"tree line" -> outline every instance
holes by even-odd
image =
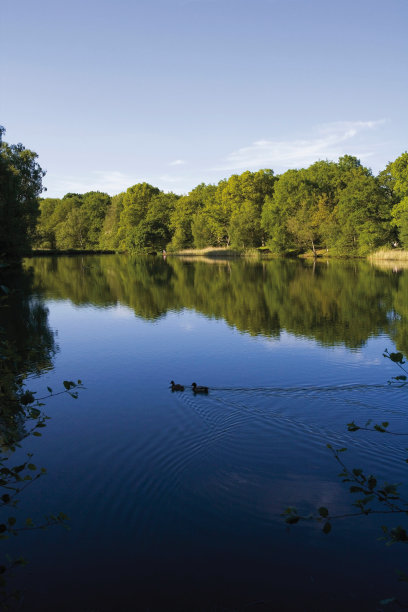
[[[186,195],[167,193],[147,183],[139,183],[112,197],[105,193],[93,191],[84,194],[68,193],[62,198],[40,198],[44,173],[36,161],[37,155],[20,145],[9,145],[1,140],[0,183],[0,252],[22,251],[28,247],[51,249],[110,250],[128,252],[146,252],[164,249],[173,250],[211,246],[229,246],[239,249],[266,246],[273,252],[280,254],[298,253],[322,248],[334,255],[358,256],[367,254],[382,246],[401,246],[408,249],[408,152],[403,153],[376,176],[354,156],[345,155],[336,162],[318,161],[304,169],[291,169],[278,176],[270,169],[235,174],[214,184],[200,184]]]

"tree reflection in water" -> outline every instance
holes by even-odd
[[[224,261],[213,260],[212,265],[201,261],[184,261],[176,257],[168,257],[166,261],[156,257],[98,256],[79,256],[75,257],[40,257],[26,260],[25,267],[32,271],[34,289],[46,297],[71,300],[76,305],[91,304],[104,307],[120,303],[133,309],[136,316],[149,320],[157,319],[170,310],[193,309],[207,316],[222,319],[242,332],[269,337],[279,337],[281,330],[315,340],[324,346],[343,345],[349,348],[359,348],[371,337],[383,332],[389,333],[400,351],[408,353],[408,277],[405,273],[378,269],[365,262],[336,261],[322,262],[313,265],[299,261],[279,260],[256,262],[242,260]]]

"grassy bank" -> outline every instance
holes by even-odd
[[[349,257],[341,257],[335,254],[332,254],[325,249],[317,248],[315,255],[312,250],[301,252],[297,250],[289,251],[284,255],[279,255],[271,252],[268,247],[258,247],[242,249],[236,249],[229,247],[219,247],[209,246],[201,249],[191,248],[174,251],[168,251],[168,255],[192,259],[197,258],[211,260],[221,260],[242,258],[259,259],[273,259],[281,257],[290,258],[315,259],[326,259],[330,258],[339,259],[353,259],[357,256]],[[42,249],[34,249],[29,253],[24,254],[25,257],[35,256],[72,255],[113,254],[118,251],[111,250],[93,249],[68,249],[64,250]],[[408,263],[408,251],[396,248],[394,249],[381,249],[369,255],[367,260],[375,262],[390,262]],[[156,251],[152,249],[151,252],[145,252],[140,254],[149,255],[163,255],[161,250]]]
[[[381,260],[385,261],[400,262],[408,262],[408,251],[400,249],[381,249],[376,252],[368,256],[368,259],[374,261]]]
[[[193,248],[170,252],[167,254],[183,257],[187,257],[192,258],[197,257],[211,259],[230,259],[246,257],[247,258],[273,258],[277,257],[266,247],[240,249],[236,249],[229,247],[214,247],[210,246],[201,249]]]
[[[70,255],[81,255],[104,254],[113,254],[116,252],[113,250],[89,249],[68,249],[64,250],[50,249],[33,249],[32,251],[25,254],[25,257],[37,256]]]
[[[230,258],[234,258],[241,257],[241,252],[227,247],[206,247],[201,249],[192,248],[188,249],[184,249],[177,251],[168,253],[171,255],[193,257],[219,258],[223,259]]]

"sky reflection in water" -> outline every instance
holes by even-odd
[[[83,379],[87,388],[76,402],[67,397],[49,403],[47,410],[52,417],[42,439],[28,441],[38,464],[47,466],[48,474],[24,497],[22,510],[40,515],[61,509],[71,517],[71,532],[52,530],[19,538],[13,545],[33,561],[27,574],[27,610],[73,609],[77,610],[194,609],[234,608],[258,601],[270,602],[263,609],[350,610],[375,609],[376,601],[398,591],[394,570],[403,567],[402,551],[378,542],[380,520],[355,519],[339,522],[329,536],[324,536],[316,525],[306,524],[287,531],[279,513],[290,504],[307,512],[322,504],[337,512],[350,511],[351,498],[337,477],[338,469],[325,445],[348,446],[347,460],[392,481],[404,479],[404,441],[365,432],[347,433],[347,421],[388,420],[393,430],[408,431],[405,421],[406,389],[386,385],[396,369],[381,354],[403,338],[404,312],[397,327],[389,316],[403,300],[406,278],[352,263],[315,270],[297,263],[273,262],[251,265],[241,262],[213,266],[176,261],[145,263],[116,257],[57,260],[46,259],[28,260],[34,272],[33,288],[45,298],[49,311],[48,322],[59,346],[54,370],[31,382],[39,389],[58,386],[63,379]],[[210,386],[209,396],[195,396],[188,387],[184,393],[170,393],[169,380],[189,385],[194,381]]]

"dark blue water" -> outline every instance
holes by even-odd
[[[347,432],[347,422],[389,421],[392,432],[407,432],[407,387],[387,384],[398,371],[382,354],[385,348],[402,350],[405,333],[404,293],[406,280],[403,272],[394,273],[348,263],[319,269],[283,262],[199,264],[169,260],[148,265],[113,257],[76,259],[27,259],[26,269],[32,269],[32,292],[48,309],[47,323],[58,345],[49,370],[28,378],[27,385],[41,394],[49,385],[56,391],[64,379],[82,379],[86,387],[76,400],[62,395],[47,402],[46,411],[51,418],[41,438],[25,440],[21,452],[33,451],[36,464],[47,467],[47,474],[22,495],[19,512],[34,519],[63,510],[70,518],[70,532],[57,528],[20,534],[9,546],[12,554],[23,554],[31,563],[16,575],[17,586],[25,592],[21,610],[111,611],[134,610],[377,610],[379,600],[396,595],[403,599],[406,591],[396,578],[396,569],[407,570],[404,545],[384,546],[380,525],[404,523],[402,517],[364,516],[333,521],[332,533],[324,535],[319,524],[307,522],[288,528],[280,514],[289,505],[306,514],[323,505],[334,514],[352,513],[354,497],[338,476],[340,470],[326,444],[348,448],[343,461],[391,482],[405,482],[407,438],[363,431]],[[189,387],[193,381],[210,386],[208,395],[194,395]],[[187,386],[183,393],[172,393],[168,385],[172,379]]]

